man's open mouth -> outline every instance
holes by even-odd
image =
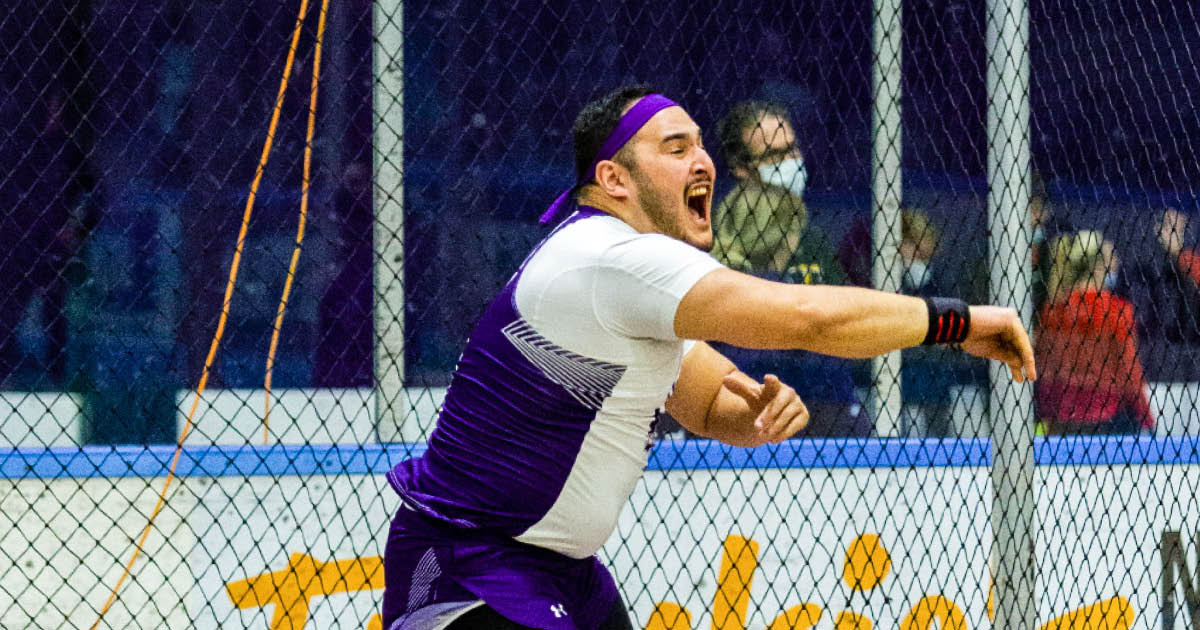
[[[709,200],[712,193],[712,187],[710,183],[700,183],[688,187],[685,193],[685,202],[688,207],[700,222],[707,222],[708,218]]]

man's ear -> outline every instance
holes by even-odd
[[[607,194],[615,199],[627,199],[630,195],[631,176],[627,169],[611,160],[603,160],[596,164],[596,184]]]

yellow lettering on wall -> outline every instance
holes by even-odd
[[[228,596],[238,609],[274,606],[270,630],[303,630],[307,624],[311,599],[339,593],[384,589],[384,573],[381,558],[377,556],[322,563],[305,554],[297,553],[290,556],[288,566],[282,570],[263,574],[228,584],[226,588]]]
[[[873,626],[872,622],[867,618],[857,613],[850,611],[840,611],[837,616],[835,626],[835,630],[872,630]]]
[[[689,611],[675,603],[663,602],[656,605],[644,630],[692,630],[691,615]]]
[[[377,613],[370,618],[368,622],[367,630],[383,630],[382,617],[381,613]]]
[[[864,591],[876,588],[888,574],[891,568],[890,555],[876,534],[862,534],[854,539],[847,548],[843,571],[843,581],[854,591]]]
[[[777,617],[769,626],[767,630],[807,630],[814,627],[822,614],[821,608],[817,604],[807,603],[789,609]]]
[[[990,578],[989,581],[988,597],[986,605],[986,610],[989,621],[994,621],[995,617],[995,583],[994,578]]]
[[[935,619],[937,620],[940,630],[967,630],[964,615],[957,605],[948,599],[940,595],[925,597],[918,601],[901,623],[900,630],[931,630]]]
[[[732,535],[726,538],[723,547],[721,564],[718,576],[718,589],[714,597],[712,630],[744,630],[746,622],[750,591],[757,565],[758,544],[754,540]]]
[[[1042,626],[1040,630],[1127,630],[1133,625],[1135,615],[1129,601],[1122,597],[1117,596],[1070,612],[1054,619]]]

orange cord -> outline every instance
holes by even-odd
[[[179,437],[166,479],[155,506],[127,564],[91,629],[96,630],[104,616],[115,601],[123,583],[129,576],[151,530],[155,520],[164,505],[167,492],[174,479],[176,469],[185,439],[191,428],[201,398],[205,390],[210,371],[221,341],[229,314],[232,297],[254,203],[266,164],[269,158],[286,90],[293,65],[303,22],[307,14],[308,0],[301,0],[301,6],[294,29],[288,55],[263,149],[250,190],[240,228],[218,323],[202,372],[194,399],[184,427]]]
[[[305,232],[310,188],[310,176],[321,57],[323,37],[329,0],[323,0],[319,15],[314,53],[306,136],[303,161],[302,192],[298,225],[296,239],[275,320],[267,360],[265,374],[265,406],[263,422],[263,444],[267,445],[269,438],[269,419],[271,408],[271,387],[277,349],[287,304],[297,267]]]

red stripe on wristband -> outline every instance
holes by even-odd
[[[965,340],[969,332],[970,318],[969,308],[966,303],[958,299],[939,297],[924,297],[927,306],[928,314],[928,330],[922,345],[953,343],[959,343]]]

